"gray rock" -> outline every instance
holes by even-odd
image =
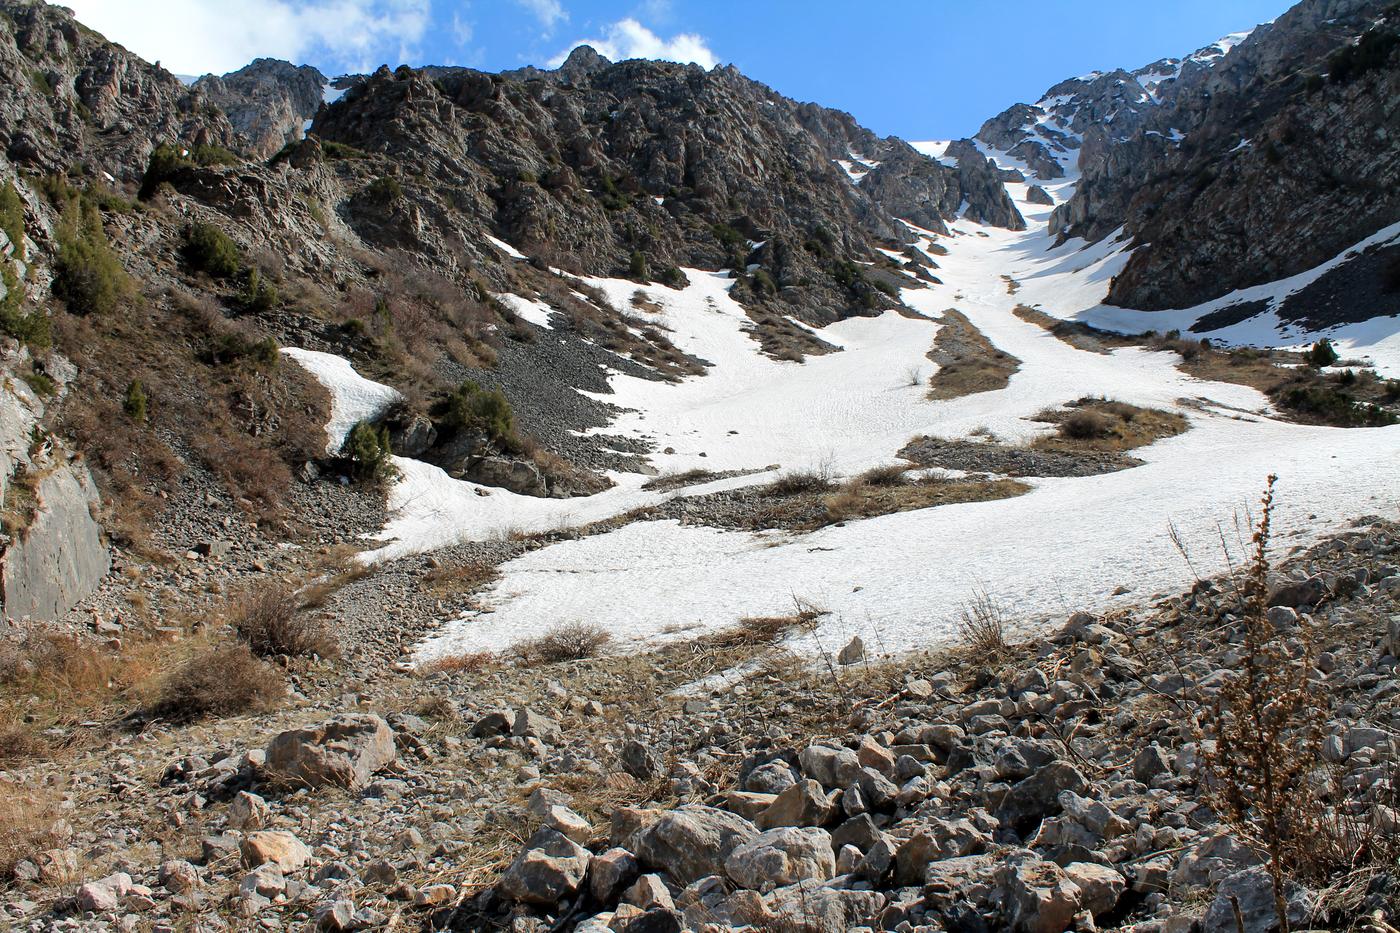
[[[286,731],[275,737],[266,749],[266,769],[278,779],[314,788],[329,784],[351,789],[363,787],[373,774],[395,760],[397,752],[393,732],[384,720],[373,714],[346,713],[336,716],[318,726]]]
[[[502,876],[497,888],[505,897],[519,902],[546,906],[555,904],[578,891],[586,875],[591,856],[587,850],[555,830],[545,827],[536,833]]]
[[[858,757],[855,752],[848,749],[840,749],[823,746],[811,746],[799,753],[799,762],[802,772],[828,789],[844,788],[857,780],[861,767]]]
[[[835,874],[835,861],[831,836],[824,829],[809,827],[785,827],[766,831],[735,848],[725,861],[725,872],[736,884],[748,889],[766,891],[808,880],[829,880]]]
[[[1244,922],[1244,933],[1268,933],[1278,927],[1278,918],[1272,881],[1266,869],[1260,865],[1231,874],[1222,881],[1215,897],[1202,920],[1202,933],[1237,933],[1238,929],[1233,903],[1238,903],[1240,914]],[[1310,911],[1313,898],[1310,892],[1295,884],[1289,884],[1286,899],[1289,923],[1295,927],[1305,922]]]
[[[706,876],[723,874],[726,860],[737,847],[753,839],[758,833],[753,824],[737,815],[705,806],[689,805],[665,813],[638,833],[632,849],[643,864],[665,873],[684,885]]]
[[[820,826],[826,823],[835,809],[829,797],[817,781],[808,778],[782,791],[773,802],[755,821],[759,828],[766,829],[784,826]]]
[[[1019,933],[1062,933],[1069,928],[1080,909],[1081,891],[1057,864],[1041,860],[1029,852],[1009,858],[999,875],[1000,886],[1004,892],[1006,909],[1012,928]]]
[[[620,761],[624,771],[639,780],[646,781],[653,780],[662,774],[664,766],[660,756],[652,746],[635,739],[630,739],[624,745],[620,755]]]

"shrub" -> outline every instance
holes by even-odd
[[[133,380],[128,387],[123,404],[123,409],[129,418],[138,423],[144,423],[147,419],[148,397],[140,380]]]
[[[53,284],[53,292],[67,303],[70,311],[77,314],[109,314],[134,290],[131,281],[110,248],[99,211],[90,199],[80,195],[68,201],[57,230],[59,248]]]
[[[1306,362],[1311,366],[1319,368],[1333,365],[1339,360],[1339,356],[1328,337],[1315,342],[1306,355]]]
[[[832,482],[830,476],[826,471],[804,470],[797,470],[785,474],[765,487],[766,494],[774,497],[787,497],[810,492],[821,492],[830,489]]]
[[[403,195],[403,189],[401,184],[397,179],[386,176],[381,176],[373,182],[366,188],[365,193],[371,202],[381,206],[387,206],[399,200]]]
[[[137,196],[144,200],[152,196],[159,185],[185,170],[193,167],[193,161],[178,148],[169,144],[161,144],[156,147],[151,156]]]
[[[265,279],[256,268],[248,268],[244,285],[240,295],[240,300],[247,312],[257,314],[267,313],[278,306],[280,297],[276,287]]]
[[[758,296],[775,295],[779,289],[772,275],[766,269],[760,268],[753,273],[751,280],[753,290]]]
[[[241,252],[236,243],[214,224],[196,223],[185,230],[183,256],[193,269],[204,272],[217,279],[230,278],[237,274],[242,264]]]
[[[1369,72],[1386,66],[1393,52],[1400,44],[1400,33],[1380,26],[1368,30],[1354,45],[1347,46],[1329,58],[1329,78],[1332,83],[1343,84],[1353,82]]]
[[[329,160],[358,160],[368,158],[368,154],[363,151],[349,145],[333,141],[322,140],[321,145],[324,156]]]
[[[736,229],[728,224],[720,222],[713,225],[712,230],[715,237],[726,249],[741,246],[747,243],[746,237]]]
[[[226,331],[211,336],[206,356],[209,362],[221,365],[245,362],[259,368],[269,367],[276,364],[280,356],[278,344],[274,338],[268,337],[257,339],[237,331]]]
[[[17,863],[59,843],[63,837],[61,830],[63,817],[59,797],[54,788],[31,784],[7,785],[5,794],[0,795],[0,879],[9,879]]]
[[[453,432],[472,432],[484,434],[493,442],[507,446],[516,445],[513,411],[506,397],[497,389],[488,390],[468,379],[448,399],[444,425]]]
[[[6,289],[5,297],[0,302],[0,332],[38,349],[46,349],[51,343],[50,320],[42,308],[34,308],[27,312],[22,310],[25,297],[25,290],[11,262],[0,262],[0,277]]]
[[[0,230],[4,231],[13,245],[16,259],[23,260],[25,255],[24,238],[25,233],[24,218],[24,205],[12,181],[7,181],[0,189]]]
[[[145,710],[148,715],[175,722],[190,722],[210,716],[225,716],[269,707],[286,692],[284,681],[276,669],[255,657],[247,645],[239,643],[209,648],[195,655],[168,675],[161,683],[154,699]]]
[[[996,657],[1005,652],[1008,646],[1005,635],[1006,623],[1004,612],[996,600],[987,593],[985,589],[978,588],[964,604],[957,622],[957,628],[966,645],[980,655],[986,657]]]
[[[629,275],[635,280],[644,282],[649,281],[649,273],[648,264],[646,258],[642,252],[638,250],[634,250],[631,255],[629,261]]]
[[[520,641],[511,647],[510,651],[525,667],[585,659],[597,656],[611,640],[611,635],[600,627],[581,623],[572,623],[560,626],[538,637]]]
[[[1107,437],[1113,430],[1113,423],[1110,418],[1098,412],[1089,410],[1081,410],[1070,413],[1059,425],[1059,432],[1065,438],[1075,440],[1092,440]]]
[[[245,592],[234,606],[230,623],[239,636],[257,657],[309,657],[333,658],[339,654],[338,646],[325,625],[303,609],[301,601],[293,588],[283,581],[275,580],[254,587]]]
[[[1202,761],[1212,780],[1204,783],[1209,804],[1234,833],[1267,856],[1278,917],[1286,917],[1286,880],[1325,860],[1327,810],[1309,777],[1322,763],[1320,726],[1327,718],[1309,678],[1314,652],[1311,624],[1304,616],[1296,631],[1278,629],[1267,619],[1270,567],[1268,553],[1276,476],[1268,477],[1259,523],[1253,534],[1253,551],[1238,589],[1242,643],[1232,676],[1224,682],[1202,718]]]
[[[359,422],[352,428],[342,448],[342,455],[351,461],[356,477],[362,480],[384,479],[392,475],[393,467],[391,459],[392,455],[388,427],[384,426],[377,429],[369,422]]]

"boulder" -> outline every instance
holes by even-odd
[[[1115,869],[1095,863],[1075,862],[1064,867],[1065,877],[1080,889],[1080,905],[1096,917],[1112,911],[1127,887],[1125,877]]]
[[[804,933],[847,933],[855,928],[872,926],[886,902],[885,896],[877,892],[851,890],[821,886],[817,882],[810,881],[774,890],[764,898],[764,907],[774,918],[774,922],[760,925],[761,929],[800,930]]]
[[[275,737],[266,749],[266,768],[277,779],[314,788],[330,784],[350,789],[363,787],[372,775],[393,761],[397,755],[394,734],[384,719],[372,714],[340,714],[318,726],[286,731]]]
[[[742,888],[765,891],[807,880],[829,880],[835,875],[835,860],[830,834],[819,828],[790,826],[766,831],[736,847],[725,861],[725,873]]]
[[[666,873],[681,884],[688,884],[705,876],[722,874],[727,859],[736,848],[759,835],[751,822],[731,813],[702,805],[688,805],[664,814],[636,834],[634,845],[630,846],[643,864]]]
[[[624,771],[639,780],[646,781],[652,780],[663,774],[664,765],[660,756],[652,746],[632,738],[625,743],[619,757]]]
[[[640,867],[635,856],[628,850],[616,846],[590,859],[589,882],[590,892],[599,903],[609,903],[624,889],[633,883],[640,873]]]
[[[239,793],[230,804],[226,820],[229,828],[244,831],[261,829],[268,824],[271,816],[271,809],[262,797],[245,791]]]
[[[555,904],[578,891],[587,873],[591,857],[589,851],[550,827],[544,827],[535,833],[501,878],[497,889],[507,898],[523,903],[547,906]]]
[[[856,753],[848,749],[840,749],[823,746],[812,746],[803,750],[799,755],[799,762],[802,772],[828,789],[845,788],[857,779],[861,766]]]
[[[1201,922],[1201,933],[1240,933],[1234,904],[1238,902],[1239,916],[1243,921],[1243,933],[1269,933],[1278,928],[1279,924],[1272,880],[1265,867],[1256,866],[1231,874],[1220,883],[1216,896]],[[1313,896],[1300,886],[1291,883],[1287,891],[1286,907],[1290,924],[1296,929],[1304,922],[1311,911]]]
[[[1081,891],[1058,865],[1040,859],[1028,852],[1009,858],[999,874],[1000,887],[1004,893],[1004,909],[1012,929],[1020,933],[1064,933],[1072,924],[1081,904]]]
[[[1052,196],[1042,187],[1038,185],[1031,185],[1027,191],[1026,196],[1026,202],[1033,204],[1047,206],[1053,206],[1055,202]]]
[[[828,796],[816,780],[806,779],[783,790],[755,822],[761,830],[785,826],[817,826],[825,824],[835,809]]]
[[[244,867],[253,868],[269,862],[276,864],[282,871],[294,871],[302,867],[311,857],[311,850],[294,835],[284,831],[261,831],[248,834],[243,840],[240,849]]]

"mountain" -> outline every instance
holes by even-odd
[[[1191,307],[1240,289],[1279,280],[1313,268],[1400,219],[1393,135],[1399,118],[1392,52],[1400,41],[1400,22],[1393,4],[1377,0],[1308,0],[1252,32],[1233,35],[1184,59],[1070,80],[1054,87],[1036,105],[1018,105],[984,124],[978,141],[1044,180],[1076,174],[1074,194],[1050,220],[1056,235],[1098,241],[1117,233],[1134,248],[1131,258],[1113,283],[1107,300],[1123,307],[1151,310]],[[1283,304],[1281,317],[1318,327],[1398,313],[1400,301],[1393,286],[1396,250],[1370,251],[1337,273],[1333,283]],[[1370,298],[1340,305],[1335,293],[1364,287]]]
[[[1400,340],[1394,203],[1397,11],[1370,3],[1307,0],[1271,25],[1145,68],[1079,76],[993,118],[973,138],[918,146],[873,134],[849,114],[787,98],[731,68],[608,59],[585,46],[554,69],[403,68],[329,78],[314,68],[263,58],[229,74],[181,81],[35,0],[0,0],[0,924],[24,930],[622,931],[1241,931],[1354,928],[1394,933],[1400,920],[1393,699],[1400,644],[1400,526],[1391,520],[1400,437]]]

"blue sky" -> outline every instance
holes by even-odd
[[[1183,55],[1226,34],[1275,18],[1289,6],[1288,0],[1173,0],[1153,4],[1112,0],[878,0],[864,4],[847,0],[457,0],[66,0],[85,23],[180,74],[229,71],[260,55],[314,64],[330,74],[369,69],[380,63],[463,64],[492,71],[555,61],[579,41],[589,41],[616,57],[651,57],[729,63],[789,96],[850,111],[876,132],[914,139],[948,138],[973,134],[983,120],[1016,101],[1032,101],[1058,80],[1093,70],[1144,65],[1158,58]]]

